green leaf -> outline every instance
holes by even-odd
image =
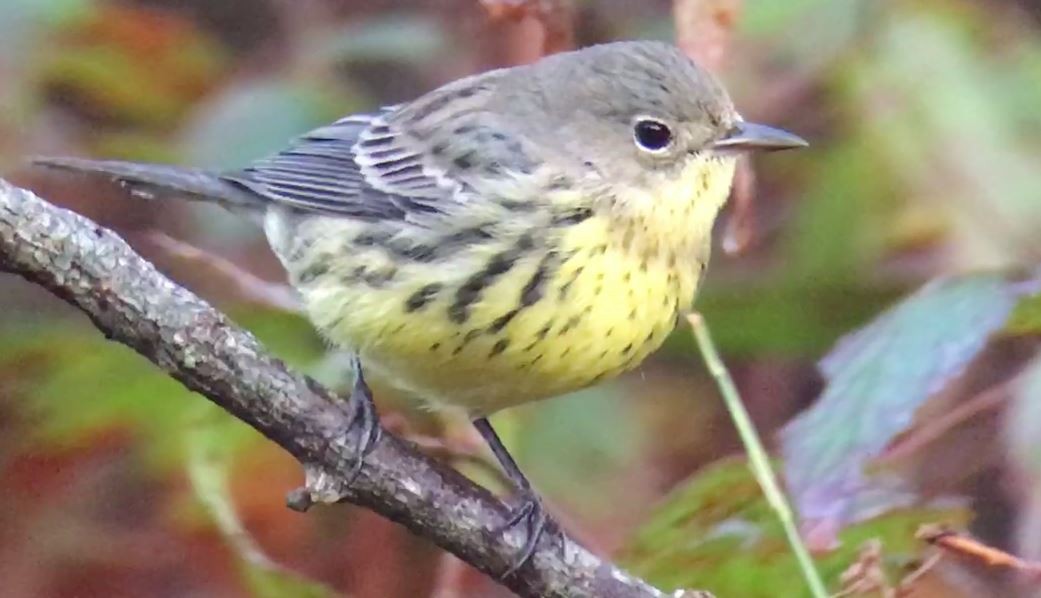
[[[876,474],[869,479],[864,469],[895,436],[910,426],[915,411],[924,401],[962,371],[984,345],[991,334],[1003,326],[1016,301],[1018,286],[997,275],[979,275],[934,281],[857,332],[843,339],[819,365],[828,384],[815,404],[783,428],[782,441],[788,485],[806,530],[815,535],[814,542],[828,543],[831,535],[845,524],[868,517],[899,504],[909,504],[914,497],[902,490],[899,481]]]
[[[1008,322],[1005,327],[1005,331],[1014,335],[1041,334],[1041,292],[1027,297],[1018,302]]]
[[[730,459],[715,463],[700,471],[668,496],[625,546],[619,559],[622,564],[651,583],[666,590],[695,587],[708,590],[719,596],[738,596],[742,598],[772,598],[778,596],[808,596],[809,592],[794,573],[798,566],[786,543],[775,513],[770,509],[742,459]],[[841,535],[842,545],[837,549],[815,560],[830,589],[838,589],[838,577],[854,560],[862,544],[871,538],[883,542],[886,566],[893,573],[918,558],[921,545],[913,538],[918,525],[940,521],[956,525],[965,523],[965,513],[956,509],[921,508],[896,511],[845,529]]]

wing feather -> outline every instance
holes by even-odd
[[[403,134],[385,120],[397,107],[389,107],[373,113],[352,115],[307,133],[281,152],[256,162],[243,170],[226,174],[224,178],[246,187],[271,201],[301,210],[360,218],[385,219],[406,219],[411,215],[436,213],[438,204],[450,202],[458,187],[445,178],[441,170],[424,163],[420,152],[406,147]]]
[[[467,202],[484,176],[500,178],[507,171],[530,175],[535,163],[520,140],[490,123],[486,105],[500,73],[493,72],[453,83],[406,105],[390,106],[372,113],[351,115],[305,134],[280,153],[261,160],[240,171],[224,176],[273,202],[301,210],[359,218],[413,221],[451,213]],[[474,152],[474,143],[482,143],[482,151]]]

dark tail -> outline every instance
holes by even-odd
[[[143,198],[161,200],[173,198],[188,199],[199,201],[217,202],[230,208],[264,208],[264,202],[259,196],[223,179],[215,173],[201,169],[154,164],[148,164],[118,161],[99,161],[75,158],[60,158],[43,157],[33,159],[33,164],[45,167],[104,176],[119,183],[130,190],[132,194]]]

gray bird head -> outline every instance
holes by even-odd
[[[614,178],[636,178],[649,171],[668,171],[684,164],[689,157],[708,151],[730,153],[741,150],[781,149],[806,145],[800,138],[777,129],[743,122],[722,85],[674,46],[658,42],[637,41],[607,44],[551,56],[529,66],[508,70],[500,82],[494,103],[497,111],[514,121],[513,126],[526,128],[526,134],[540,146],[553,147],[563,156],[609,174]]]

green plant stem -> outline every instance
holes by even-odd
[[[776,513],[811,593],[814,598],[827,598],[828,594],[821,577],[797,529],[792,510],[771,467],[769,457],[741,400],[736,387],[712,340],[707,324],[700,314],[694,313],[688,317],[698,346],[710,375],[715,379],[747,453],[753,474],[761,488],[769,505]]]

